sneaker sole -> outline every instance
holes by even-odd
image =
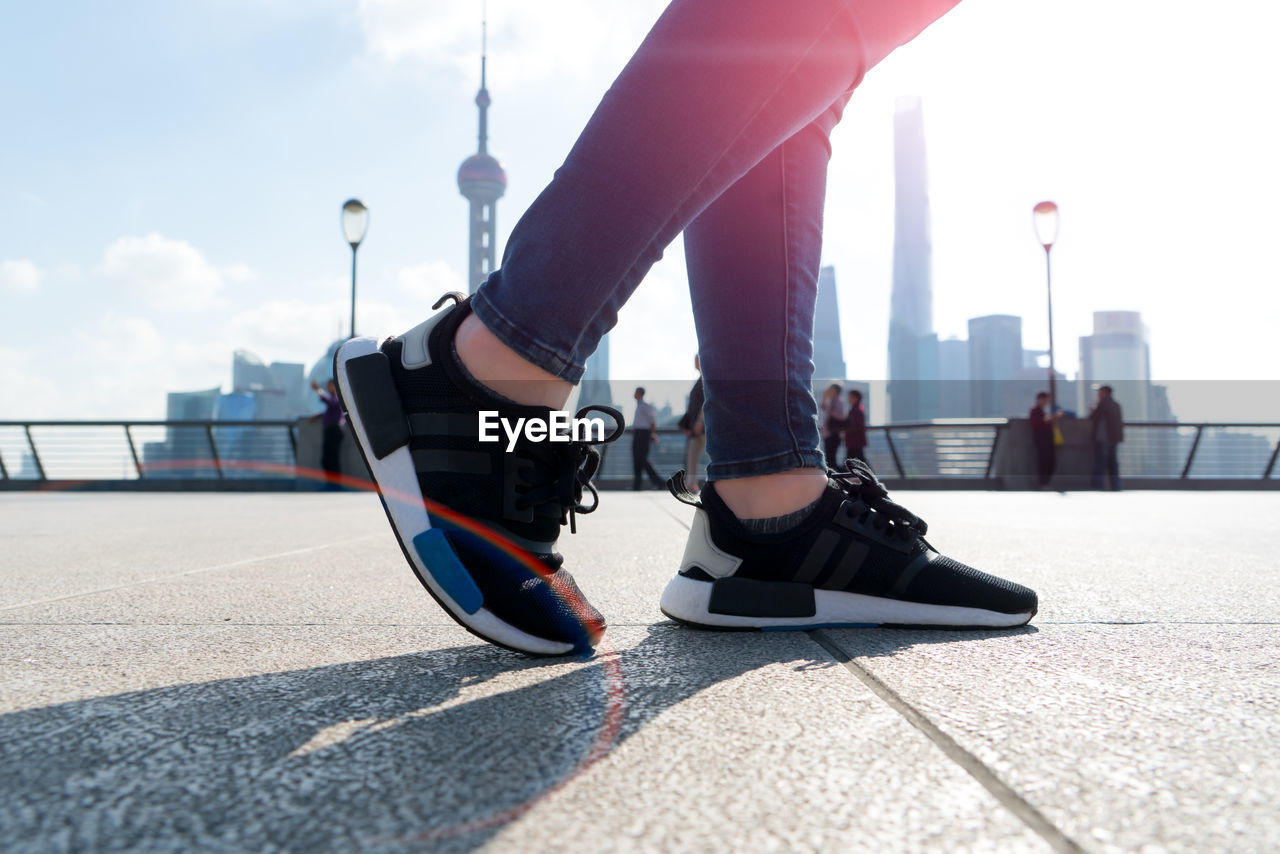
[[[805,616],[756,616],[740,612],[751,607],[749,602],[738,602],[733,610],[739,613],[721,613],[711,610],[714,583],[677,575],[666,585],[659,607],[670,618],[695,627],[725,630],[774,630],[836,627],[924,626],[958,628],[1009,628],[1023,625],[1030,621],[1037,611],[1009,614],[976,608],[923,604],[845,592],[813,589],[812,614]],[[770,596],[760,610],[772,609],[778,600]]]
[[[512,626],[484,607],[469,609],[458,601],[479,594],[478,590],[444,537],[426,533],[433,530],[408,447],[400,447],[382,459],[367,451],[372,445],[358,408],[347,401],[354,403],[346,364],[354,359],[380,352],[378,342],[372,338],[352,338],[341,346],[334,357],[334,375],[340,400],[345,411],[360,453],[375,482],[381,503],[406,560],[425,589],[456,622],[476,636],[490,643],[527,654],[547,656],[567,655],[580,650],[573,644],[539,637]],[[432,554],[431,566],[422,556],[422,550]],[[425,548],[414,543],[427,543]]]

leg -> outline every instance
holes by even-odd
[[[642,487],[642,478],[647,462],[649,440],[647,432],[635,431],[633,435],[632,451],[633,461],[633,491],[639,491]]]
[[[1110,479],[1111,489],[1118,491],[1121,489],[1121,484],[1118,461],[1118,443],[1108,443],[1107,448],[1107,472]]]
[[[687,443],[685,460],[686,484],[695,493],[699,491],[699,471],[701,458],[706,446],[705,434],[690,436]]]
[[[1104,489],[1104,474],[1106,470],[1108,452],[1106,443],[1098,442],[1094,442],[1094,453],[1091,483],[1092,488],[1099,490]]]
[[[667,244],[710,203],[780,145],[826,111],[861,79],[865,71],[919,32],[959,0],[862,0],[830,0],[787,6],[763,0],[677,0],[671,4],[607,94],[555,178],[516,225],[505,249],[502,265],[473,298],[474,312],[459,334],[458,349],[464,365],[483,383],[521,402],[561,405],[601,337],[615,324],[617,312]]]

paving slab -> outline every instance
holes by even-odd
[[[6,850],[218,850],[915,851],[1262,851],[1280,848],[1280,820],[1268,803],[1277,781],[1278,516],[1280,495],[1250,493],[1098,494],[903,493],[897,497],[930,521],[934,545],[977,566],[1030,584],[1041,593],[1042,611],[1030,628],[1009,632],[826,630],[804,633],[715,633],[684,630],[661,617],[656,600],[679,560],[692,510],[659,493],[610,493],[561,546],[580,583],[611,621],[606,646],[593,658],[541,662],[481,644],[438,611],[410,574],[372,495],[1,495],[0,505],[0,764],[0,844]]]

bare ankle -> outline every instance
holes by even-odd
[[[766,475],[717,481],[714,486],[716,492],[738,519],[759,519],[780,516],[805,508],[818,499],[826,487],[827,479],[825,470],[814,468],[807,468]]]
[[[472,376],[487,388],[520,404],[543,406],[558,409],[563,407],[572,389],[572,385],[526,360],[500,340],[472,313],[459,326],[454,343],[461,363]]]

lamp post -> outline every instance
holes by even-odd
[[[1042,201],[1033,207],[1033,222],[1037,237],[1044,249],[1046,260],[1046,282],[1048,302],[1049,381],[1050,411],[1056,411],[1057,404],[1056,395],[1056,373],[1054,363],[1053,324],[1050,251],[1057,237],[1059,226],[1059,214],[1057,205],[1051,201]]]
[[[363,203],[354,198],[346,201],[342,207],[341,223],[345,239],[350,244],[352,252],[351,295],[351,317],[350,338],[355,338],[356,276],[356,259],[357,251],[367,232],[369,220],[369,212]]]

